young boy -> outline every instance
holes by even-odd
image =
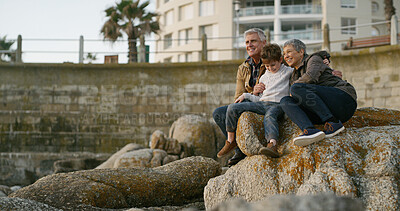
[[[282,55],[280,46],[276,44],[268,44],[263,47],[261,56],[262,64],[266,67],[267,71],[260,77],[260,83],[265,84],[265,89],[261,96],[253,95],[249,93],[245,93],[236,99],[235,103],[228,106],[226,117],[226,127],[228,138],[223,148],[218,152],[217,156],[221,157],[227,154],[237,146],[235,138],[235,133],[239,117],[243,112],[250,111],[259,114],[264,115],[264,129],[267,146],[260,149],[260,153],[272,157],[279,157],[277,150],[277,146],[279,139],[279,134],[278,119],[282,117],[284,113],[279,103],[282,98],[289,95],[289,80],[292,73],[293,69],[282,64]],[[252,102],[241,102],[246,99]]]

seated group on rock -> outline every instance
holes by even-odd
[[[321,51],[308,55],[305,44],[297,39],[288,40],[283,47],[283,56],[280,46],[276,44],[267,44],[266,37],[262,29],[254,28],[247,30],[244,34],[245,38],[246,50],[249,56],[238,68],[235,97],[235,103],[217,108],[213,113],[214,120],[227,138],[225,145],[218,153],[217,157],[223,157],[235,148],[235,154],[228,162],[229,167],[234,165],[247,156],[237,147],[235,132],[240,115],[244,112],[248,111],[264,115],[264,128],[266,145],[260,149],[259,153],[273,158],[280,157],[276,147],[280,143],[278,121],[285,113],[304,133],[293,140],[294,144],[298,146],[305,146],[336,135],[345,129],[342,123],[349,120],[357,109],[356,92],[353,86],[346,81],[342,80],[342,75],[340,71],[334,70],[329,67],[329,54],[325,51]],[[313,124],[324,124],[324,131],[315,128]]]

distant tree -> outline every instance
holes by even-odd
[[[92,62],[97,60],[97,54],[93,54],[89,52],[90,53],[87,53],[85,60],[87,60],[90,65]]]
[[[385,10],[385,18],[387,21],[390,21],[392,16],[396,14],[396,10],[393,4],[393,0],[384,0]],[[391,27],[391,23],[389,22],[388,25],[388,29],[390,34]]]
[[[0,50],[10,50],[11,46],[13,45],[15,41],[7,41],[6,36],[5,36],[1,38],[0,39]],[[0,62],[16,61],[15,60],[15,54],[11,53],[0,53]],[[8,61],[6,58],[7,56],[9,59]]]
[[[123,36],[123,32],[128,36],[129,56],[129,62],[137,62],[137,39],[142,35],[148,35],[152,33],[157,33],[160,29],[158,21],[158,14],[156,13],[146,11],[146,7],[150,4],[146,1],[140,5],[140,0],[121,0],[121,2],[105,10],[106,15],[109,19],[106,21],[102,27],[101,32],[105,39],[108,39],[114,42],[119,38]]]

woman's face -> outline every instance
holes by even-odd
[[[283,50],[283,55],[286,62],[290,67],[293,67],[297,69],[299,67],[300,67],[302,60],[304,56],[304,49],[300,50],[300,52],[296,51],[296,50],[293,45],[287,45],[289,46],[285,46]]]

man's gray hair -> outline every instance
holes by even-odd
[[[306,54],[306,46],[301,40],[297,39],[293,39],[286,41],[283,46],[283,48],[284,48],[289,45],[292,45],[298,53],[302,49],[304,50],[304,54]]]
[[[258,28],[252,28],[244,32],[244,37],[246,40],[246,37],[248,34],[257,33],[259,37],[262,42],[266,40],[266,36],[263,30]]]

